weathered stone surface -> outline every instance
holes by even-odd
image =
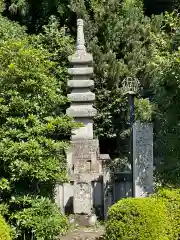
[[[59,208],[61,209],[62,213],[64,213],[64,197],[63,199],[64,193],[64,188],[63,184],[58,183],[56,186],[55,191],[55,201]]]
[[[74,102],[85,102],[94,101],[95,99],[95,94],[91,92],[86,92],[84,93],[74,93],[68,94],[68,98],[69,98]]]
[[[111,161],[111,159],[109,155],[110,154],[100,154],[100,158],[101,160],[106,162],[106,163]]]
[[[75,184],[74,191],[74,213],[77,214],[89,214],[91,213],[92,205],[92,190],[91,183],[85,182],[78,182]]]
[[[73,88],[84,88],[93,87],[94,85],[94,81],[92,80],[69,80],[68,83],[68,87]]]
[[[132,164],[134,165],[133,170],[133,177],[134,191],[135,197],[145,197],[152,193],[153,189],[153,128],[152,124],[136,122],[134,125],[133,130],[133,159],[134,163]]]
[[[104,235],[104,227],[100,226],[96,227],[90,228],[91,227],[82,228],[82,227],[77,229],[73,229],[73,232],[71,232],[66,236],[60,236],[60,239],[63,240],[103,240],[105,239],[103,235]],[[75,220],[78,221],[79,223],[80,227],[82,222],[83,227],[85,224],[86,227],[87,220],[85,219],[79,220],[79,222],[78,219],[75,215]],[[84,217],[83,215],[82,218]]]
[[[73,201],[74,187],[73,183],[58,183],[56,186],[55,193],[55,197],[56,195],[55,200],[56,204],[59,206],[63,214],[64,212],[65,214],[66,209],[70,207],[71,208],[72,203],[73,205]]]
[[[84,32],[84,28],[83,30],[84,23],[82,19],[77,19],[77,42],[76,51],[77,53],[81,53],[81,54],[85,52],[86,52],[85,43]]]
[[[81,53],[77,52],[76,53],[72,55],[67,59],[73,64],[88,64],[92,62],[93,60],[92,55],[85,52],[84,53],[80,52]]]
[[[111,179],[110,170],[108,166],[105,166],[103,170],[103,186],[104,202],[104,217],[106,221],[107,219],[107,215],[109,207],[113,204],[112,197],[112,192]]]
[[[80,161],[76,162],[74,169],[74,173],[76,174],[80,174],[80,175],[84,173],[88,173],[91,172],[91,162],[89,161],[78,160]]]
[[[68,108],[66,112],[68,116],[80,118],[87,117],[92,117],[96,116],[97,112],[98,111],[91,106],[87,105],[71,105],[70,108]],[[80,122],[82,122],[81,120]]]
[[[69,61],[73,64],[88,64],[92,62],[93,60],[92,55],[86,52],[85,41],[84,37],[84,33],[83,26],[84,26],[83,21],[82,19],[78,19],[77,22],[77,42],[76,51],[73,55],[69,57]]]
[[[93,74],[93,68],[91,67],[85,67],[81,66],[83,67],[74,68],[70,68],[68,69],[68,73],[71,75],[89,75]]]
[[[90,160],[91,158],[91,153],[97,153],[97,157],[99,157],[99,143],[98,139],[87,140],[81,139],[82,140],[72,141],[71,143],[71,147],[73,155],[74,160],[77,161],[75,160],[85,159]]]
[[[88,182],[93,181],[101,181],[102,177],[103,179],[102,175],[102,172],[98,172],[98,170],[95,174],[95,172],[84,172],[80,174],[79,175],[79,171],[77,168],[77,172],[73,174],[71,174],[71,180],[74,181],[90,181]]]
[[[103,173],[102,172],[101,167],[101,163],[99,160],[99,143],[97,139],[87,140],[82,140],[82,139],[78,141],[72,141],[71,147],[72,159],[71,161],[74,166],[74,169],[73,174],[71,174],[73,180],[81,179],[91,181],[97,179],[98,179],[99,174]]]
[[[80,119],[75,119],[76,122],[82,121],[81,122],[84,126],[85,127],[81,127],[73,130],[71,138],[72,140],[85,139],[89,139],[89,140],[93,139],[93,121],[92,117],[90,120],[90,118],[86,119],[85,117]]]

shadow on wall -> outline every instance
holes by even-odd
[[[73,196],[71,196],[68,200],[65,206],[65,210],[64,208],[65,211],[65,214],[68,215],[74,214],[73,213]]]
[[[121,173],[116,172],[114,175],[114,179],[113,192],[114,203],[115,203],[124,198],[132,197],[132,180],[131,172],[126,173],[120,172]]]
[[[98,220],[103,220],[104,218],[104,196],[103,179],[101,178],[100,177],[97,181],[93,182],[92,183],[92,188],[93,192],[92,190],[93,207],[93,213],[97,214],[95,215],[100,219]]]

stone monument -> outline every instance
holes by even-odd
[[[94,86],[94,82],[91,78],[93,71],[92,65],[93,59],[91,54],[87,53],[85,45],[83,26],[83,20],[78,18],[77,23],[77,42],[76,51],[73,55],[69,57],[71,68],[69,68],[69,74],[71,78],[68,82],[68,85],[72,92],[68,96],[71,100],[71,104],[67,111],[67,115],[73,117],[74,121],[83,123],[83,127],[81,127],[72,132],[71,148],[69,151],[68,163],[71,180],[74,182],[74,191],[73,202],[74,214],[91,214],[92,210],[94,206],[93,197],[93,193],[94,189],[91,183],[98,182],[102,182],[98,180],[102,177],[102,159],[100,158],[99,147],[99,143],[98,139],[94,139],[93,128],[93,119],[96,114],[96,109],[93,108],[93,103],[95,99],[95,94],[91,92],[91,88]],[[99,186],[100,192],[99,190],[100,197],[102,194]]]
[[[136,121],[133,126],[133,181],[134,197],[145,197],[152,193],[153,191],[153,125],[150,123],[143,123],[139,121]]]
[[[77,44],[75,53],[69,57],[69,59],[71,66],[68,71],[69,71],[70,80],[67,82],[71,93],[67,96],[72,100],[70,106],[67,110],[67,115],[72,116],[75,122],[83,123],[82,127],[80,127],[72,132],[71,142],[69,150],[67,152],[67,159],[69,179],[70,181],[66,183],[58,183],[56,190],[56,202],[61,208],[63,212],[67,213],[67,208],[72,210],[70,211],[77,216],[92,216],[92,213],[97,210],[107,219],[107,213],[108,209],[115,201],[113,184],[114,184],[112,175],[109,166],[110,158],[108,154],[100,154],[98,139],[94,137],[93,130],[93,119],[96,115],[96,109],[93,108],[93,103],[95,99],[95,94],[91,91],[94,85],[94,81],[91,79],[93,72],[93,58],[91,54],[87,53],[85,45],[83,26],[83,19],[77,19]],[[153,138],[152,125],[138,122],[136,122],[133,127],[133,186],[135,190],[135,197],[143,197],[152,192],[153,182]],[[129,182],[123,184],[128,186],[129,190]],[[117,192],[122,191],[118,187]]]
[[[107,154],[101,155],[99,149],[99,142],[97,138],[94,138],[93,129],[93,119],[96,114],[96,109],[93,108],[93,103],[95,99],[95,94],[90,90],[94,87],[94,82],[91,78],[93,73],[93,68],[92,66],[93,58],[91,54],[87,53],[85,45],[83,26],[83,19],[77,19],[77,44],[75,53],[69,57],[69,59],[71,66],[68,71],[69,71],[70,80],[68,81],[68,85],[71,92],[68,96],[71,100],[71,104],[67,111],[67,115],[72,116],[75,122],[83,123],[82,127],[80,127],[72,132],[71,142],[70,147],[67,152],[67,156],[68,172],[70,181],[66,183],[57,183],[56,190],[56,202],[61,208],[63,212],[67,213],[66,208],[71,209],[73,214],[77,216],[90,216],[91,222],[93,218],[92,216],[94,212],[101,212],[100,216],[107,215],[108,206],[111,205],[111,201],[105,201],[108,191],[109,175],[107,171],[107,166],[110,160],[109,155]]]

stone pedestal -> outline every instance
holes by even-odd
[[[153,125],[149,123],[147,123],[135,122],[133,128],[133,185],[135,197],[145,197],[152,193],[153,189]]]
[[[71,165],[71,178],[74,182],[74,198],[73,202],[74,208],[74,213],[77,214],[90,214],[93,207],[93,196],[92,181],[94,181],[99,178],[100,171],[99,152],[99,144],[98,140],[94,139],[86,139],[82,140],[78,139],[80,140],[73,140],[71,143],[71,161],[70,159]]]

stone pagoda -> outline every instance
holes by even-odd
[[[91,79],[93,72],[92,64],[93,60],[92,55],[86,52],[86,51],[82,19],[77,19],[77,42],[76,51],[69,59],[71,66],[69,69],[70,80],[68,81],[68,85],[72,92],[68,96],[71,100],[71,106],[67,110],[67,115],[73,117],[74,121],[83,123],[83,127],[76,129],[72,134],[71,148],[68,153],[68,161],[70,177],[73,182],[73,206],[74,214],[90,214],[99,200],[99,205],[103,205],[102,200],[103,202],[102,175],[102,160],[99,153],[99,143],[98,139],[94,139],[93,128],[93,119],[97,111],[93,107],[93,103],[95,99],[95,94],[90,91],[94,85],[94,81]],[[98,195],[94,193],[98,191]]]
[[[72,132],[71,144],[67,154],[67,158],[69,177],[70,181],[66,183],[57,183],[56,192],[56,202],[61,208],[64,213],[72,213],[78,216],[89,216],[94,211],[100,215],[106,215],[108,204],[104,196],[106,187],[107,190],[107,183],[109,179],[107,172],[103,170],[110,159],[109,160],[109,155],[100,155],[99,148],[99,142],[97,138],[94,138],[93,129],[93,119],[97,111],[93,107],[93,103],[95,99],[95,94],[91,92],[95,82],[91,79],[93,72],[92,64],[93,60],[92,55],[86,52],[83,27],[83,19],[77,19],[77,44],[75,53],[69,57],[70,65],[69,72],[70,80],[68,81],[68,85],[71,92],[68,96],[71,100],[71,104],[67,111],[67,115],[72,116],[75,122],[83,123],[82,127],[80,127]]]
[[[113,173],[109,166],[110,159],[108,154],[101,155],[99,149],[99,143],[98,139],[94,137],[93,130],[93,119],[96,114],[96,109],[93,108],[93,103],[95,99],[95,94],[91,92],[94,82],[91,78],[93,74],[92,64],[93,60],[92,55],[86,52],[82,19],[77,19],[77,44],[75,53],[69,57],[70,64],[69,73],[70,79],[68,85],[71,92],[68,96],[71,100],[71,104],[67,111],[67,115],[72,116],[75,122],[83,123],[82,127],[80,127],[72,132],[71,144],[67,154],[67,159],[69,178],[69,182],[63,183],[57,183],[56,192],[56,202],[61,208],[63,212],[73,214],[78,217],[83,215],[83,219],[87,219],[86,217],[91,215],[94,209],[98,216],[102,216],[106,219],[109,206],[122,198],[127,197],[132,195],[132,185],[135,190],[135,197],[144,197],[148,195],[152,192],[153,182],[153,133],[152,124],[144,124],[135,121],[133,128],[133,182],[129,181],[126,175],[132,175],[132,171],[126,172],[120,172],[116,173],[115,169]]]

